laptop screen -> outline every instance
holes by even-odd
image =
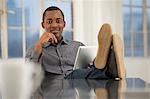
[[[74,69],[83,68],[87,66],[88,66],[89,63],[93,61],[96,55],[97,51],[97,47],[95,46],[80,46],[78,49],[78,50],[75,61],[74,66],[73,70]]]

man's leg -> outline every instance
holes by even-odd
[[[106,72],[106,68],[102,69],[98,69],[93,66],[89,68],[83,68],[74,70],[63,78],[68,79],[108,79],[108,76],[104,73]]]
[[[107,66],[107,68],[106,75],[110,78],[118,78],[116,79],[121,78],[125,78],[125,73],[124,60],[124,56],[123,43],[120,37],[118,36],[120,35],[114,34],[113,37],[113,43],[112,41],[111,47],[108,58],[106,66]]]
[[[98,37],[98,49],[96,57],[94,63],[96,68],[99,69],[103,69],[106,65],[107,60],[110,48],[110,47],[112,40],[112,33],[111,26],[109,24],[106,24],[102,25],[102,26],[99,32]]]

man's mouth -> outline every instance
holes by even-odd
[[[54,34],[59,33],[59,31],[52,31],[50,32]]]

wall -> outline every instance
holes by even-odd
[[[137,58],[127,57],[125,59],[125,64],[127,72],[127,77],[139,77],[146,81],[150,83],[150,75],[149,77],[150,73],[149,74],[150,71],[150,66],[149,68],[150,62],[150,58],[139,58],[141,57]]]
[[[107,23],[111,24],[113,32],[113,33],[117,33],[121,35],[121,37],[123,32],[122,17],[122,1],[120,0],[74,0],[74,30],[75,34],[74,35],[74,39],[77,40],[83,41],[86,45],[97,45],[97,35],[99,31],[102,24]]]

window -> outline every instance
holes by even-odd
[[[150,17],[150,10],[149,12],[150,4],[149,6],[147,5],[146,7],[146,4],[149,4],[150,2],[148,3],[148,0],[124,0],[123,4],[124,14],[124,36],[125,52],[125,56],[144,57],[150,56],[150,50],[149,52],[150,46],[150,41],[149,36],[150,38],[150,32],[149,28],[150,20],[149,15]]]
[[[40,18],[41,20],[40,15],[40,6],[36,0],[24,0],[24,7],[25,19],[24,17],[25,21],[25,35],[26,39],[25,37],[26,45],[26,49],[27,49],[32,46],[38,41],[40,32],[40,22],[41,22]],[[31,5],[32,3],[32,7]]]
[[[2,14],[3,10],[6,10],[6,16],[8,17],[4,17],[0,18],[0,24],[2,23],[1,20],[7,20],[3,22],[7,24],[3,26],[2,27],[6,27],[3,30],[7,31],[7,36],[5,35],[6,36],[3,42],[6,48],[2,48],[5,50],[2,50],[1,45],[1,35],[2,37],[1,33],[5,34],[5,33],[1,31],[1,28],[0,29],[0,58],[3,51],[6,51],[3,57],[8,58],[18,58],[24,57],[27,49],[35,44],[38,40],[40,36],[41,32],[40,27],[42,19],[42,13],[43,13],[42,9],[45,10],[48,6],[55,5],[59,7],[63,10],[65,16],[66,22],[67,23],[66,26],[65,30],[63,34],[65,39],[69,40],[69,41],[73,39],[72,18],[72,4],[71,0],[38,0],[40,1],[34,0],[2,0],[1,2],[0,0],[0,4],[5,5],[6,3],[6,8],[1,6],[0,9],[0,14]]]
[[[7,24],[8,40],[8,57],[21,57],[23,56],[22,37],[22,9],[21,2],[23,1],[19,0],[7,0],[6,3],[7,1],[6,5],[7,3]]]
[[[2,3],[0,1],[0,59],[1,57],[1,28],[2,30],[1,21],[1,16],[3,12],[2,11]]]
[[[148,41],[148,48],[149,48],[148,52],[148,56],[150,56],[150,1],[149,0],[147,1],[148,3],[147,2],[148,10],[147,8],[148,15],[147,19],[148,17],[148,23],[147,21],[148,25],[147,27],[148,31],[148,37],[147,35]]]
[[[0,14],[0,59],[1,57],[1,12]]]

